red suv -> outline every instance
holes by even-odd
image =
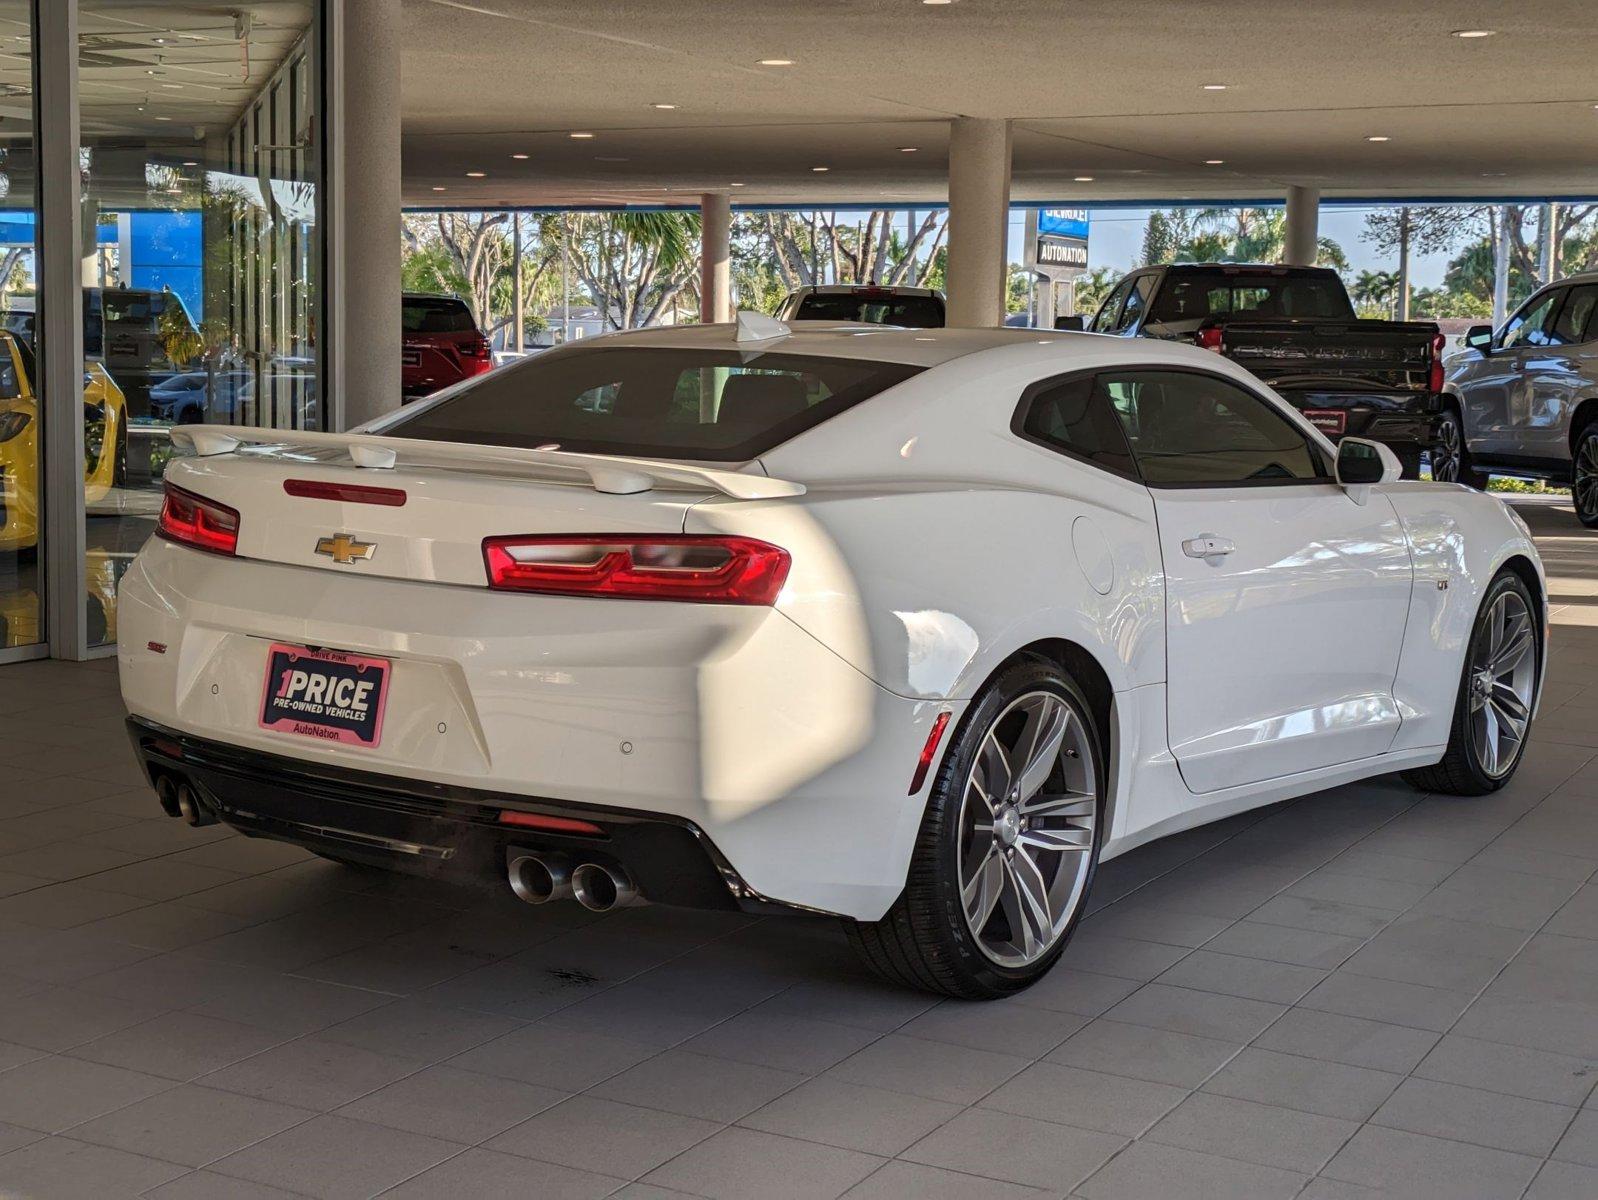
[[[470,377],[488,372],[493,365],[490,341],[477,327],[466,304],[454,295],[403,294],[402,353],[402,394],[405,401],[413,400]]]

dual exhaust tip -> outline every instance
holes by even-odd
[[[531,854],[512,851],[507,856],[507,876],[510,887],[518,898],[530,904],[543,904],[551,901],[573,898],[589,911],[600,912],[646,903],[626,870],[591,862],[573,865],[564,856],[553,854]]]
[[[158,778],[155,785],[156,795],[162,809],[169,816],[184,819],[190,826],[203,826],[216,823],[217,817],[204,803],[195,787],[187,781],[165,773]]]

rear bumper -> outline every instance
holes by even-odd
[[[648,901],[707,909],[763,909],[771,904],[749,887],[696,825],[680,818],[502,794],[310,763],[206,740],[138,718],[128,718],[127,727],[139,761],[152,787],[163,774],[178,777],[196,788],[207,811],[244,834],[298,844],[318,853],[455,882],[505,887],[506,850],[514,848],[625,869]],[[561,817],[597,825],[599,834],[566,834],[505,825],[500,818],[505,812]]]

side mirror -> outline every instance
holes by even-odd
[[[1081,315],[1071,315],[1067,316],[1057,316],[1054,320],[1054,329],[1058,331],[1070,331],[1081,332],[1085,330],[1085,318]]]
[[[1484,354],[1490,350],[1493,342],[1494,330],[1492,326],[1483,324],[1470,327],[1463,338],[1465,346]]]
[[[1362,505],[1367,502],[1370,486],[1399,479],[1402,473],[1401,463],[1393,451],[1383,444],[1359,438],[1345,438],[1339,443],[1335,468],[1337,481],[1355,502]]]

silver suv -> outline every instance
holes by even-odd
[[[1538,478],[1573,487],[1576,514],[1586,526],[1598,528],[1598,271],[1568,277],[1537,292],[1496,332],[1484,324],[1467,331],[1464,348],[1446,362],[1445,409],[1438,422],[1437,443],[1432,452],[1432,477],[1484,487],[1489,473]]]

